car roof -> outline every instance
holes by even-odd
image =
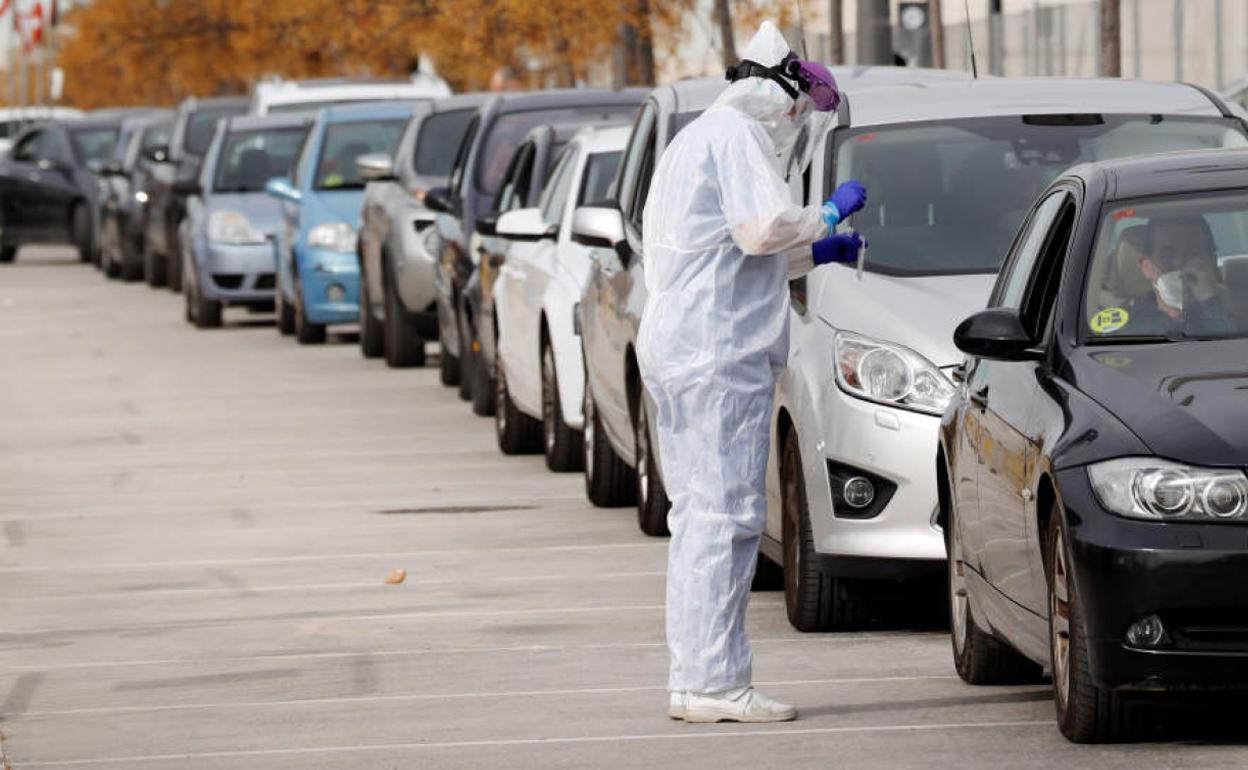
[[[403,79],[331,77],[294,80],[262,81],[255,86],[254,93],[258,99],[268,104],[289,104],[307,101],[330,101],[340,97],[353,98],[368,97],[371,93],[380,99],[408,96],[438,97],[450,94],[450,89],[441,78],[422,73],[411,78]]]
[[[410,100],[387,100],[381,101],[364,102],[357,104],[342,105],[323,109],[321,115],[324,122],[330,123],[347,122],[359,120],[395,118],[409,118],[416,106],[417,102]]]
[[[139,127],[140,128],[171,122],[173,115],[173,110],[161,109],[139,116],[129,117],[123,120],[122,124],[123,130]]]
[[[582,89],[557,89],[523,92],[507,92],[494,95],[485,108],[493,111],[497,114],[586,105],[621,104],[640,103],[650,90],[645,88],[609,89]]]
[[[1114,200],[1173,194],[1190,193],[1237,188],[1248,188],[1248,148],[1179,151],[1081,164],[1068,170],[1064,176],[1080,178],[1093,187],[1102,179],[1107,187],[1106,200]]]
[[[443,112],[476,108],[488,101],[494,94],[486,92],[470,92],[442,98],[433,102],[432,112]]]
[[[0,108],[0,121],[25,120],[31,121],[52,119],[59,120],[67,120],[81,118],[85,113],[77,108],[29,106],[25,107],[8,107]]]
[[[847,91],[839,116],[839,125],[866,126],[911,122],[1035,114],[1095,113],[1124,114],[1162,114],[1216,117],[1224,114],[1223,107],[1212,94],[1189,84],[1114,79],[1040,78],[989,78],[959,82],[924,81]]]
[[[227,129],[233,131],[290,128],[310,125],[314,120],[314,116],[303,113],[281,113],[273,115],[258,116],[254,115],[237,115],[228,117]]]

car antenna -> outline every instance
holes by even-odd
[[[973,79],[978,79],[977,63],[969,9],[969,0],[964,0],[964,6],[966,17],[966,26],[970,57]]]

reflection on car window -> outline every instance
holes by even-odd
[[[74,129],[69,132],[75,153],[81,162],[86,163],[90,161],[102,161],[108,158],[116,143],[118,136],[118,127],[113,126]]]
[[[413,167],[417,174],[435,177],[448,177],[457,152],[468,125],[475,113],[475,109],[465,109],[432,114],[422,121],[413,156]]]
[[[577,200],[578,205],[602,201],[612,197],[612,187],[622,154],[621,150],[607,153],[597,153],[590,156],[586,162],[581,190]]]
[[[37,150],[42,132],[36,132],[27,135],[16,145],[12,151],[12,156],[14,160],[22,162],[35,162],[38,158]]]
[[[1248,143],[1239,124],[1220,119],[1093,116],[1087,124],[1059,124],[1015,116],[842,131],[835,134],[836,183],[857,177],[871,190],[868,206],[853,217],[853,226],[871,243],[865,270],[895,275],[931,275],[996,271],[1034,199],[1056,176],[1073,164],[1162,151],[1240,146]]]
[[[218,156],[213,189],[217,192],[262,192],[269,178],[289,176],[307,131],[306,126],[276,129],[232,132],[228,135]]]
[[[540,201],[543,220],[546,225],[557,225],[561,220],[568,195],[571,187],[578,154],[574,148],[569,148],[562,155],[543,192]]]
[[[314,178],[314,188],[319,189],[361,189],[366,185],[356,166],[356,160],[359,156],[372,153],[393,154],[406,123],[406,118],[362,121],[329,124],[325,128]]]
[[[1111,204],[1103,217],[1087,279],[1084,329],[1092,339],[1112,340],[1116,338],[1141,336],[1174,339],[1196,337],[1240,337],[1248,335],[1248,194],[1189,195]]]

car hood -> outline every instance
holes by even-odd
[[[1091,346],[1077,350],[1070,360],[1074,385],[1118,418],[1158,455],[1187,463],[1217,466],[1248,466],[1248,409],[1244,408],[1248,382],[1248,340],[1198,341],[1142,346]]]
[[[880,340],[893,342],[910,348],[940,368],[958,364],[964,357],[953,344],[953,331],[962,320],[985,306],[995,280],[995,274],[977,274],[913,277],[900,277],[864,272],[859,281],[852,267],[838,265],[819,269],[819,286],[811,295],[812,310],[822,319],[836,329],[850,331]]]
[[[304,195],[303,204],[306,208],[306,215],[310,224],[316,224],[332,222],[345,222],[358,229],[361,217],[361,209],[364,193],[362,189],[332,191],[328,190],[306,191]]]
[[[210,213],[218,211],[235,211],[243,214],[254,228],[265,234],[277,233],[281,217],[281,205],[279,201],[263,191],[250,193],[227,193],[213,194],[208,202],[206,207]]]

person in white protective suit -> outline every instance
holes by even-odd
[[[714,104],[673,139],[654,173],[643,222],[647,298],[638,334],[639,363],[647,393],[656,405],[657,436],[663,475],[673,505],[667,518],[671,533],[666,596],[666,630],[670,654],[669,717],[694,722],[765,722],[795,719],[797,709],[762,695],[751,687],[751,654],[744,630],[745,613],[766,513],[765,478],[774,382],[786,363],[788,346],[788,279],[824,262],[854,262],[862,243],[856,234],[830,234],[836,223],[864,205],[866,193],[859,182],[846,182],[826,204],[804,207],[794,203],[783,174],[801,129],[817,109],[829,117],[840,101],[834,78],[824,65],[797,59],[774,24],[765,21],[745,50],[742,62],[728,71],[732,82]]]

